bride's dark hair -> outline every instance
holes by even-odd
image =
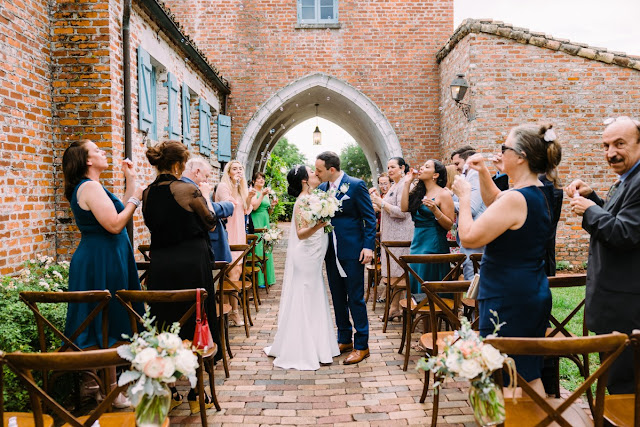
[[[289,185],[288,190],[288,194],[293,197],[298,197],[302,190],[302,184],[304,180],[308,180],[309,176],[305,165],[296,165],[288,172],[287,176],[287,180]]]

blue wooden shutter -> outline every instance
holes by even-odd
[[[186,83],[183,83],[182,88],[182,130],[183,142],[188,145],[192,141],[191,132],[190,100],[190,95],[189,88]]]
[[[155,97],[153,97],[152,86],[154,82],[150,57],[149,53],[140,47],[138,49],[138,96],[139,118],[139,130],[145,132],[150,132],[154,124],[154,117]]]
[[[202,98],[200,98],[199,103],[199,126],[200,136],[199,143],[200,153],[210,157],[211,149],[210,124],[211,118],[210,105]]]
[[[150,134],[150,138],[153,140],[158,140],[158,132],[157,109],[157,71],[155,66],[152,66],[151,77],[151,93],[150,97],[152,116],[152,122]]]
[[[229,162],[231,159],[231,117],[229,116],[219,114],[217,119],[218,149],[217,147],[218,162]]]
[[[179,139],[181,135],[179,123],[180,111],[178,107],[178,95],[179,87],[175,75],[168,73],[167,81],[164,85],[168,90],[168,126],[166,127],[169,139]]]

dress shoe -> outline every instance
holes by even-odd
[[[370,355],[369,349],[361,350],[354,349],[348,356],[344,359],[343,364],[348,365],[352,364],[356,364],[369,357]]]
[[[339,343],[339,348],[340,354],[342,354],[346,352],[354,350],[353,349],[353,343]]]

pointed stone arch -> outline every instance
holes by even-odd
[[[386,170],[386,163],[389,158],[402,155],[402,151],[397,135],[384,114],[364,93],[346,82],[323,73],[316,73],[304,77],[282,88],[260,107],[246,125],[237,149],[236,158],[244,164],[248,175],[256,171],[263,171],[266,165],[268,154],[280,138],[293,126],[315,116],[315,103],[321,104],[317,115],[333,122],[351,134],[364,151],[374,177],[379,170]]]

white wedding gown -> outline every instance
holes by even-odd
[[[334,328],[334,321],[330,313],[328,297],[323,277],[323,261],[328,245],[328,235],[321,229],[306,240],[298,240],[294,219],[291,224],[278,317],[278,329],[273,344],[263,350],[267,355],[275,357],[274,365],[284,369],[309,370],[318,370],[321,364],[331,364],[334,356],[340,355]]]

